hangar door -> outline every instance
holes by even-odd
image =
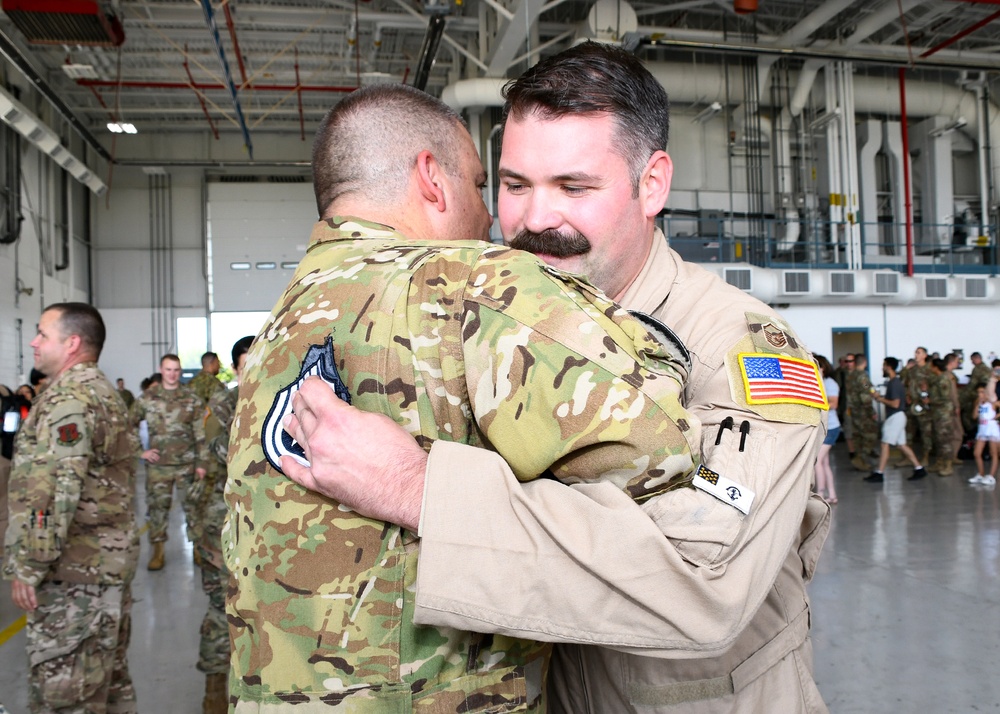
[[[305,251],[311,230],[317,216],[312,184],[301,177],[253,177],[239,176],[210,178],[208,185],[207,207],[209,312],[269,312],[288,283]]]

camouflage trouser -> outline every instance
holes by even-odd
[[[954,422],[953,415],[948,413],[935,415],[932,421],[933,427],[933,439],[934,447],[933,452],[938,458],[951,460],[954,446]]]
[[[30,711],[35,713],[86,714],[133,714],[137,711],[135,694],[129,673],[126,656],[130,633],[131,592],[129,586],[118,586],[44,583],[36,589],[39,607],[27,615],[27,651],[30,665],[29,686]]]
[[[8,485],[11,466],[10,460],[0,456],[0,552],[2,552],[8,519]]]
[[[864,456],[871,456],[880,442],[880,437],[878,424],[871,409],[868,409],[860,415],[852,415],[851,419],[855,452]]]
[[[931,453],[934,444],[933,429],[933,420],[926,408],[919,416],[908,412],[906,429],[907,443],[918,457],[919,460],[922,455]]]
[[[198,669],[207,674],[229,673],[230,648],[229,633],[225,610],[226,589],[229,576],[224,567],[220,568],[208,560],[204,560],[201,568],[203,589],[209,599],[208,608],[201,625],[200,634]]]
[[[176,483],[185,517],[187,535],[190,541],[197,542],[196,538],[198,518],[197,513],[198,489],[190,488],[195,477],[192,465],[161,466],[154,464],[147,464],[147,477],[146,492],[148,535],[150,543],[162,542],[168,539],[167,529],[173,494],[173,488]]]

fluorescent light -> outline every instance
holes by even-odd
[[[123,129],[121,125],[115,122],[109,122],[107,125],[108,130],[112,133],[123,133]]]
[[[133,124],[129,123],[122,123],[121,126],[125,133],[130,134],[137,134],[137,129]]]
[[[717,101],[711,104],[696,115],[692,121],[698,123],[705,123],[721,112],[723,106]]]
[[[810,123],[809,128],[811,132],[825,128],[830,124],[840,119],[841,113],[840,107],[835,107],[833,110],[818,116]]]
[[[927,133],[929,137],[936,138],[949,134],[967,125],[967,120],[963,117],[959,117],[945,126],[936,128]]]

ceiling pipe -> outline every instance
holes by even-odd
[[[124,88],[157,89],[173,90],[192,89],[203,91],[228,91],[227,85],[220,83],[214,83],[196,82],[192,83],[147,81],[124,81],[79,79],[75,82],[80,86],[86,87],[109,88],[120,86]],[[276,84],[256,85],[252,88],[257,92],[282,92],[286,93],[298,90],[304,92],[318,92],[322,93],[331,92],[349,93],[357,89],[357,85],[343,86],[316,86]]]
[[[252,160],[253,154],[253,146],[251,136],[243,114],[237,91],[235,86],[215,19],[210,0],[201,0],[202,7],[209,30],[215,46],[216,52],[222,67],[226,88],[230,96],[236,116],[237,123],[241,130],[245,147]]]
[[[422,91],[426,88],[427,82],[444,32],[446,21],[443,15],[438,14],[432,16],[429,21],[420,54],[417,69],[414,76],[413,87]]]
[[[74,113],[51,87],[35,70],[9,38],[0,29],[0,53],[24,76],[29,80],[36,89],[59,113],[96,153],[107,161],[111,161],[111,155],[89,130],[80,121]]]

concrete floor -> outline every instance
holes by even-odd
[[[831,712],[841,714],[927,713],[932,714],[1000,711],[1000,681],[994,668],[1000,653],[1000,581],[1000,496],[995,489],[966,484],[975,469],[968,461],[950,479],[933,476],[912,484],[904,479],[911,471],[888,469],[885,484],[868,484],[849,465],[844,444],[837,444],[833,453],[840,504],[834,507],[833,527],[810,590],[813,603],[813,631],[816,679]],[[206,604],[188,544],[184,541],[179,503],[174,505],[166,569],[153,574],[143,569],[150,553],[144,541],[140,570],[134,583],[134,621],[129,660],[142,714],[198,714],[205,680],[195,667],[199,626]],[[20,614],[11,603],[7,583],[0,584],[0,641],[0,684],[0,712],[25,713],[27,700],[23,629],[16,628]]]

